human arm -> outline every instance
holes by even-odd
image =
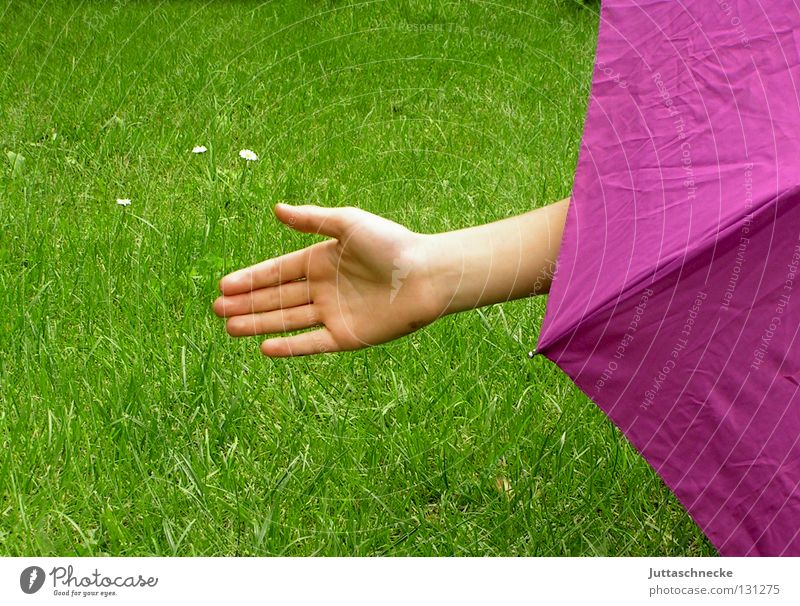
[[[429,324],[444,315],[524,297],[548,292],[560,244],[568,203],[567,199],[514,217],[479,226],[435,234],[419,234],[389,220],[356,208],[276,205],[275,214],[282,223],[303,232],[327,235],[330,239],[229,274],[220,281],[221,296],[213,303],[214,312],[227,319],[226,328],[231,336],[249,336],[291,332],[313,327],[318,329],[293,335],[269,338],[260,344],[264,355],[278,357],[358,349],[396,339]]]

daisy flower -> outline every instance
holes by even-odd
[[[130,199],[119,199],[119,197],[116,201],[117,205],[124,206],[128,206],[132,203]]]
[[[192,149],[192,153],[197,154],[201,154],[206,152],[207,148],[206,147],[201,145],[202,146],[196,146]]]
[[[256,153],[251,150],[247,149],[242,149],[239,153],[240,157],[247,161],[255,161],[259,159]]]

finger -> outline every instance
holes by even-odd
[[[321,323],[313,304],[260,313],[230,317],[226,324],[226,329],[231,336],[251,336],[261,334],[287,332],[312,327]]]
[[[314,233],[321,234],[336,238],[340,238],[354,221],[359,210],[351,207],[337,207],[331,208],[312,205],[302,205],[296,206],[280,203],[275,206],[275,215],[280,221],[296,230],[307,233]]]
[[[216,299],[213,305],[214,312],[221,317],[229,317],[270,311],[278,309],[287,308],[304,305],[311,302],[309,282],[302,279],[302,281],[289,282],[276,286],[259,289],[252,292],[229,296],[221,296]]]
[[[330,331],[326,328],[321,329],[287,337],[281,337],[265,340],[261,345],[261,350],[264,355],[271,357],[285,357],[335,352],[341,350],[337,345]]]
[[[276,258],[270,259],[246,268],[235,271],[222,278],[220,285],[220,289],[223,295],[229,296],[248,292],[305,277],[311,246]]]

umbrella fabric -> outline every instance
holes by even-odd
[[[560,366],[621,430],[665,482],[722,555],[800,555],[800,171],[800,7],[781,0],[679,2],[675,0],[604,0],[589,105],[564,235],[537,350]]]

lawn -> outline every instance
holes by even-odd
[[[280,226],[270,211],[276,201],[360,206],[425,233],[488,222],[563,198],[570,192],[590,87],[599,6],[596,2],[541,0],[520,11],[517,3],[406,1],[325,2],[0,0],[0,469],[0,554],[13,555],[710,555],[717,553],[662,482],[597,407],[542,355],[529,360],[544,313],[545,298],[523,300],[448,317],[409,337],[370,350],[293,359],[268,359],[258,351],[259,338],[232,340],[210,309],[223,273],[318,241]],[[245,147],[260,157],[249,164],[237,155]]]

